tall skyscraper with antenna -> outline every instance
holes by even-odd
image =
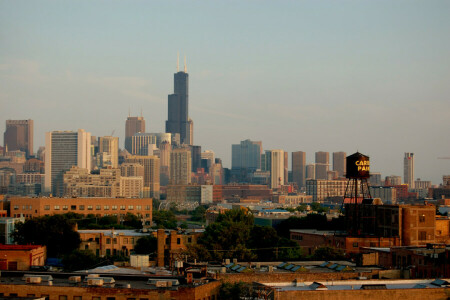
[[[166,122],[166,133],[170,133],[174,134],[179,133],[180,137],[180,143],[182,144],[193,145],[193,122],[189,117],[188,109],[189,103],[188,91],[189,87],[189,77],[187,72],[186,57],[184,61],[184,71],[179,71],[179,57],[177,60],[177,73],[174,74],[174,93],[168,96],[168,118]]]

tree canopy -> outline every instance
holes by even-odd
[[[154,209],[153,214],[153,222],[155,222],[157,228],[174,229],[177,227],[177,221],[175,215],[172,211],[168,210],[164,210],[156,211]]]
[[[75,222],[64,215],[54,215],[52,216],[45,216],[26,220],[24,223],[19,222],[16,226],[16,230],[13,234],[14,241],[19,244],[45,245],[47,248],[47,255],[50,257],[60,257],[78,248],[81,242],[79,233],[74,230]]]
[[[157,238],[151,235],[150,235],[139,238],[136,242],[136,245],[134,246],[134,250],[136,254],[151,254],[156,252],[157,248]]]

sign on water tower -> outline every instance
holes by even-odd
[[[368,179],[370,176],[370,162],[369,157],[358,152],[355,153],[347,157],[346,162],[346,178],[353,179]]]

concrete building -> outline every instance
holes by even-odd
[[[201,203],[201,185],[168,185],[166,188],[167,197],[165,201],[179,203],[190,202],[194,202]]]
[[[192,166],[190,149],[186,148],[180,148],[178,149],[173,149],[170,154],[170,177],[169,181],[170,185],[186,185],[191,183],[191,172]]]
[[[414,153],[405,153],[404,160],[404,177],[403,182],[408,185],[409,189],[413,189],[415,188],[414,183]]]
[[[249,172],[254,171],[261,168],[262,143],[261,141],[252,141],[248,139],[247,140],[241,141],[240,144],[232,144],[232,170],[248,170]]]
[[[123,217],[128,213],[141,217],[146,224],[150,225],[152,218],[152,199],[148,198],[143,198],[139,199],[135,198],[97,198],[93,197],[89,198],[69,198],[47,197],[10,197],[10,216],[15,217],[23,217],[28,218],[41,217],[46,215],[63,214],[70,212],[81,214],[85,216],[92,214],[100,217],[112,215],[111,216]]]
[[[24,218],[1,217],[0,220],[0,244],[14,244],[14,240],[12,235],[15,231],[16,229],[15,227],[16,223],[21,222],[25,222]]]
[[[143,176],[137,177],[121,177],[121,170],[109,168],[107,169],[100,169],[99,174],[92,174],[86,169],[75,167],[72,168],[64,174],[64,196],[69,197],[112,197],[141,198],[143,194]]]
[[[383,185],[381,177],[381,173],[377,172],[370,172],[370,177],[369,182],[371,186],[381,186]]]
[[[385,186],[394,186],[401,185],[401,176],[391,175],[390,176],[386,176],[385,181]]]
[[[6,120],[6,128],[4,134],[4,146],[7,152],[12,151],[19,150],[25,152],[27,157],[33,156],[33,144],[34,124],[34,120],[28,119],[30,120]]]
[[[155,135],[148,133],[135,133],[131,138],[131,154],[134,155],[153,155],[152,150],[152,149],[156,148],[156,141],[157,139]]]
[[[80,128],[77,132],[67,131],[55,131],[46,133],[45,167],[45,192],[58,196],[62,195],[64,190],[63,183],[63,174],[73,166],[77,166],[86,169],[91,170],[91,134]]]
[[[145,121],[143,117],[134,117],[128,116],[125,126],[125,149],[130,153],[132,153],[132,136],[136,134],[137,133],[144,133],[145,131]]]
[[[184,72],[177,69],[177,73],[174,74],[174,93],[168,96],[168,118],[166,122],[166,132],[174,134],[178,133],[180,136],[180,144],[193,145],[193,121],[189,117],[189,76],[186,69],[186,64]]]
[[[333,152],[333,171],[337,171],[338,173],[338,177],[345,177],[346,171],[346,156],[347,156],[346,152]]]
[[[169,184],[170,172],[170,154],[172,150],[171,144],[167,142],[162,142],[160,145],[160,182],[161,186],[165,186]]]
[[[315,153],[315,179],[327,179],[327,173],[329,169],[330,162],[329,161],[329,152],[326,152],[320,151]]]
[[[382,186],[370,186],[369,188],[372,198],[380,198],[383,203],[390,204],[396,204],[397,202],[397,191],[398,190],[393,187],[389,186],[390,187]]]
[[[284,185],[287,179],[285,176],[286,175],[285,153],[283,150],[266,150],[264,154],[262,155],[261,159],[263,167],[263,171],[270,171],[270,187],[273,189],[277,189]]]
[[[143,197],[151,197],[159,199],[160,193],[160,159],[155,156],[144,156],[132,155],[125,158],[125,163],[138,163],[144,166],[144,186]]]
[[[109,166],[113,168],[118,168],[119,164],[118,163],[119,139],[118,137],[106,136],[102,137],[99,137],[98,140],[99,153],[105,153],[109,155],[110,157],[110,161],[105,164],[105,162],[103,159],[102,162],[101,167],[104,168]]]
[[[327,198],[334,197],[342,197],[344,196],[347,184],[347,180],[342,179],[336,180],[307,179],[306,182],[306,194],[312,196],[313,202],[324,202]]]
[[[297,152],[292,152],[292,170],[293,182],[297,183],[298,188],[300,189],[306,186],[306,153],[301,151],[295,151]]]
[[[124,163],[120,165],[120,173],[122,177],[144,177],[145,173],[145,169],[143,165],[139,163]]]
[[[192,145],[190,146],[191,156],[191,171],[193,172],[197,172],[197,169],[201,168],[201,146],[196,146]]]
[[[306,180],[311,179],[316,179],[315,170],[315,164],[310,164],[306,165],[306,178],[305,183],[306,185]]]

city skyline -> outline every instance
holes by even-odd
[[[36,4],[16,1],[0,2],[0,40],[5,47],[0,48],[0,78],[4,85],[0,93],[3,125],[6,120],[34,120],[34,152],[45,143],[45,132],[84,129],[97,137],[110,135],[115,129],[121,149],[124,142],[124,122],[131,106],[131,115],[139,115],[142,109],[148,132],[163,132],[167,113],[167,93],[173,89],[172,83],[177,51],[186,54],[189,62],[190,88],[190,114],[195,122],[195,144],[214,151],[227,167],[231,168],[231,145],[247,139],[262,141],[263,149],[282,149],[288,152],[305,151],[307,163],[314,162],[314,153],[318,151],[353,153],[359,151],[371,157],[372,172],[381,172],[383,176],[403,174],[403,153],[415,152],[415,176],[439,185],[450,166],[450,160],[439,161],[436,157],[449,156],[450,142],[446,137],[450,89],[447,84],[450,70],[448,61],[450,24],[444,12],[450,7],[445,1],[418,2],[412,0],[407,6],[386,1],[353,3],[311,2],[274,4],[241,2],[238,12],[224,4],[184,4],[177,2],[130,5],[95,1],[87,7],[82,1],[79,7],[67,1],[55,6],[44,0]],[[178,19],[169,17],[184,10],[186,15]],[[228,24],[227,14],[233,16],[234,24]],[[164,26],[162,33],[148,30]],[[176,42],[172,41],[173,36],[180,37]]]

